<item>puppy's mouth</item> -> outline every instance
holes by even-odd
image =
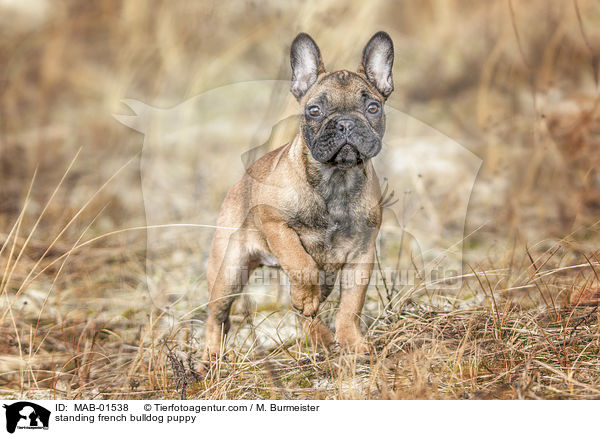
[[[363,163],[363,158],[357,149],[352,145],[346,142],[332,158],[329,163],[337,167],[342,168],[350,168],[354,167]]]

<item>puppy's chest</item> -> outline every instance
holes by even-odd
[[[365,199],[362,187],[348,186],[330,185],[319,190],[315,190],[314,195],[308,196],[293,209],[287,224],[296,230],[305,249],[319,265],[325,268],[338,268],[353,256],[366,250],[371,239],[372,233],[377,230],[378,220],[377,207]]]

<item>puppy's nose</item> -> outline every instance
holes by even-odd
[[[347,134],[352,131],[355,126],[355,122],[351,120],[346,119],[342,119],[342,120],[337,121],[336,126],[337,130],[341,133]]]

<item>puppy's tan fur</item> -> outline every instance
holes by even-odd
[[[234,299],[240,294],[251,272],[260,265],[279,265],[290,279],[292,304],[298,311],[312,341],[329,347],[336,339],[342,345],[360,352],[368,350],[360,329],[360,316],[373,266],[374,244],[381,221],[380,186],[370,160],[347,170],[315,160],[301,131],[312,127],[301,123],[301,130],[292,142],[265,155],[253,164],[239,182],[230,189],[222,205],[217,222],[218,227],[212,244],[207,273],[209,292],[209,317],[207,321],[205,359],[221,354],[223,339],[229,328],[229,312]],[[317,79],[299,100],[301,107],[318,95],[326,95],[330,105],[338,110],[351,110],[367,91],[383,106],[385,98],[367,78],[362,65],[357,74],[343,70],[326,74],[320,63]],[[335,322],[335,337],[316,315],[320,306],[338,279],[341,284],[341,300]],[[372,122],[369,128],[378,128]]]

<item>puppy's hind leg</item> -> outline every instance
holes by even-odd
[[[229,317],[232,304],[241,293],[247,281],[253,267],[244,245],[233,236],[229,241],[226,249],[222,250],[220,246],[220,241],[216,240],[212,248],[207,273],[209,289],[209,301],[208,306],[209,314],[206,324],[205,348],[203,360],[209,360],[222,354],[222,344],[230,327],[230,321]]]

